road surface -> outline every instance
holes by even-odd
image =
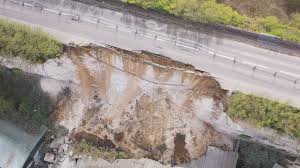
[[[120,12],[92,7],[92,9],[85,5],[77,2],[72,2],[72,8],[68,7],[67,0],[63,0],[64,3],[60,3],[54,4],[45,0],[39,1],[45,3],[49,3],[47,7],[32,7],[29,2],[23,5],[7,0],[0,0],[0,16],[4,18],[8,18],[19,22],[41,27],[46,31],[52,34],[62,41],[67,42],[73,41],[77,43],[82,43],[92,42],[98,44],[106,44],[130,50],[144,50],[170,57],[176,60],[192,64],[198,69],[206,71],[214,75],[221,84],[223,88],[230,90],[236,90],[261,96],[288,103],[292,105],[300,107],[300,57],[292,56],[268,50],[229,39],[192,32],[186,31],[182,28],[169,25],[152,20],[148,20]],[[78,16],[79,21],[72,20],[73,16]],[[54,2],[59,2],[62,0],[57,0]]]

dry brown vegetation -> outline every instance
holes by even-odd
[[[218,0],[221,2],[231,6],[239,12],[239,13],[247,15],[253,17],[275,16],[282,20],[287,20],[289,17],[287,13],[288,8],[287,7],[287,1],[285,0]]]

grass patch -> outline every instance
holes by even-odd
[[[75,143],[73,149],[74,155],[80,155],[91,156],[93,159],[102,158],[109,161],[113,161],[117,159],[125,159],[129,158],[127,154],[126,153],[122,151],[118,151],[114,149],[107,149],[100,147],[98,147],[92,143],[87,142],[87,141],[83,139],[80,141]]]
[[[258,17],[250,17],[239,13],[230,6],[216,2],[216,0],[156,0],[127,0],[128,3],[133,4],[140,6],[144,8],[148,8],[166,12],[174,15],[182,17],[186,19],[198,22],[207,23],[218,23],[238,27],[247,30],[255,31],[261,33],[266,33],[274,35],[286,40],[300,43],[300,30],[296,23],[289,24],[281,22],[276,16]],[[294,22],[293,20],[290,22]]]
[[[32,28],[28,26],[21,24],[2,19],[0,19],[0,55],[8,57],[19,57],[23,59],[27,60],[33,63],[43,63],[47,60],[52,58],[56,58],[62,54],[62,44],[60,43],[51,36],[38,28]]]
[[[231,97],[228,103],[228,113],[231,118],[236,119],[240,119],[246,121],[259,127],[266,127],[277,130],[277,131],[282,133],[286,133],[297,138],[300,138],[300,109],[285,104],[248,94],[244,94],[240,92],[235,92]]]

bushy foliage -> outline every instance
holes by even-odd
[[[91,143],[87,142],[87,141],[83,139],[80,141],[75,143],[73,149],[74,155],[81,155],[90,156],[95,159],[100,158],[102,158],[111,161],[118,159],[127,159],[128,157],[128,156],[125,152],[121,151],[117,151],[113,149],[106,149],[99,147],[96,146]]]
[[[300,29],[299,29],[296,27],[289,26],[281,23],[275,16],[267,16],[269,17],[262,18],[258,18],[256,19],[257,25],[255,29],[253,30],[260,32],[268,33],[282,38],[283,39],[300,43]]]
[[[239,145],[239,147],[238,151],[239,155],[237,164],[236,168],[273,168],[274,164],[279,164],[283,166],[285,166],[285,161],[291,157],[282,152],[277,151],[270,147],[264,146],[260,144],[245,142],[246,141],[241,141]]]
[[[6,120],[10,121],[30,132],[35,130],[39,128],[42,124],[47,125],[50,110],[52,109],[52,104],[49,97],[47,93],[44,93],[40,87],[39,82],[39,78],[22,72],[22,71],[15,69],[11,70],[0,66],[0,119]]]
[[[34,63],[42,63],[49,59],[57,57],[62,54],[62,44],[61,44],[48,34],[43,32],[41,29],[36,28],[32,28],[28,26],[23,25],[8,21],[9,20],[0,19],[0,55],[3,56],[19,57],[30,61]]]
[[[225,5],[216,3],[215,1],[209,0],[210,1],[205,1],[201,6],[198,13],[199,17],[199,21],[202,21],[210,23],[221,23],[221,24],[237,26],[242,24],[245,21],[246,17],[239,14],[230,7]]]
[[[296,13],[292,14],[291,25],[294,27],[298,27],[296,28],[300,29],[300,13]]]
[[[180,16],[187,19],[204,23],[217,23],[234,26],[248,30],[253,31],[271,34],[279,37],[283,39],[300,43],[300,30],[297,24],[298,24],[297,15],[295,16],[296,20],[294,24],[290,24],[290,25],[280,22],[278,18],[274,16],[260,17],[251,17],[243,15],[239,13],[231,7],[227,5],[218,3],[214,0],[155,0],[127,0],[128,3],[135,4],[141,6],[145,8],[149,8],[164,11],[177,16]]]
[[[229,101],[228,106],[228,115],[234,119],[240,119],[251,123],[256,125],[260,127],[268,127],[277,130],[277,131],[287,133],[295,137],[300,138],[300,109],[281,103],[252,95],[245,94],[238,92],[233,94]]]

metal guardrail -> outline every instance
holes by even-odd
[[[31,7],[36,10],[49,12],[55,14],[59,17],[64,16],[70,17],[72,20],[90,23],[97,25],[101,24],[116,31],[122,31],[133,34],[134,38],[138,36],[152,39],[155,41],[162,41],[169,42],[175,46],[182,47],[196,52],[200,50],[204,51],[211,55],[213,61],[217,61],[218,59],[222,59],[231,62],[233,66],[236,65],[243,66],[251,70],[253,74],[259,71],[268,75],[275,79],[279,79],[284,80],[292,85],[292,87],[296,89],[300,89],[300,75],[287,72],[279,70],[273,69],[269,67],[257,64],[253,62],[245,61],[240,60],[239,57],[230,56],[220,53],[206,45],[192,40],[159,32],[152,30],[139,28],[133,30],[132,27],[122,24],[116,24],[107,19],[103,17],[98,17],[96,18],[92,16],[86,17],[82,17],[78,14],[74,14],[74,12],[66,11],[63,9],[53,9],[45,4],[41,4],[40,2],[32,3],[27,3],[26,0],[21,1],[19,0],[2,0],[2,5],[5,6],[5,3],[8,2],[25,7]]]
[[[215,35],[215,31],[220,32],[220,35],[225,37],[230,38],[234,37],[235,40],[254,45],[259,45],[260,47],[281,52],[292,55],[298,55],[297,52],[300,53],[300,44],[293,42],[284,40],[280,38],[274,38],[274,36],[268,34],[249,31],[232,26],[230,26],[219,24],[208,23],[205,24],[197,22],[198,23],[187,23],[181,19],[179,23],[179,18],[173,15],[168,14],[163,12],[162,13],[156,10],[148,9],[146,10],[140,7],[122,2],[121,0],[71,0],[77,2],[81,2],[82,4],[86,4],[124,13],[129,13],[135,16],[156,20],[162,22],[170,22],[171,17],[171,24],[176,25],[182,27],[187,27],[192,30],[204,32],[206,34]]]

